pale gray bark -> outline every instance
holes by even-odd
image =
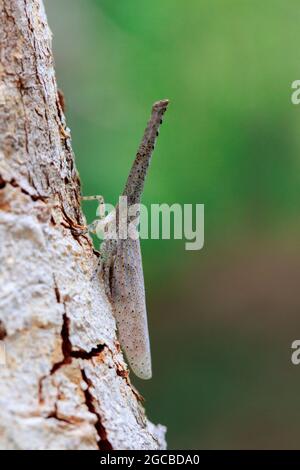
[[[71,146],[70,136],[57,92],[51,45],[51,35],[41,0],[0,0],[1,9],[0,120],[0,320],[0,340],[6,351],[6,366],[0,366],[0,447],[6,449],[156,449],[165,447],[164,426],[155,426],[147,420],[138,394],[129,383],[128,372],[116,336],[115,320],[101,283],[93,275],[98,260],[89,237],[76,235],[72,228],[85,222],[80,206],[80,184]]]

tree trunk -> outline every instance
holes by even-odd
[[[1,52],[0,113],[0,251],[1,255],[0,276],[0,346],[7,363],[0,365],[0,447],[5,449],[157,449],[165,447],[163,426],[155,426],[147,420],[138,394],[130,384],[128,373],[116,336],[116,325],[109,303],[100,280],[92,276],[98,260],[89,237],[76,234],[73,226],[86,223],[80,207],[80,184],[74,161],[69,130],[66,126],[61,100],[57,91],[51,46],[51,35],[41,0],[1,0],[1,27],[0,34]]]

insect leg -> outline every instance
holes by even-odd
[[[105,206],[104,197],[101,195],[96,195],[94,196],[82,196],[81,199],[84,200],[88,201],[93,200],[97,200],[98,202],[97,214],[99,217],[101,219],[105,217]]]

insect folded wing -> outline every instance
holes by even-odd
[[[111,292],[119,334],[119,339],[132,369],[137,376],[143,379],[150,379],[152,375],[150,346],[146,312],[145,295],[143,273],[139,239],[136,240],[128,239],[119,241],[116,256],[113,263],[113,273],[111,285]]]

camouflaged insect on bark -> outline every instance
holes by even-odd
[[[101,255],[99,268],[103,277],[106,291],[112,303],[117,323],[120,343],[125,352],[130,365],[135,374],[142,379],[150,379],[152,375],[151,357],[147,318],[142,260],[139,239],[135,240],[131,238],[123,239],[110,239],[106,238],[101,247]],[[140,202],[146,176],[162,119],[168,105],[168,100],[163,100],[155,103],[152,108],[152,113],[123,191],[123,196],[127,196],[127,203],[129,207]],[[117,205],[114,222],[118,232],[118,218],[119,212]],[[127,225],[132,221],[128,215]]]

